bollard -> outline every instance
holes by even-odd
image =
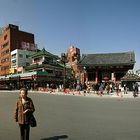
[[[101,96],[101,92],[102,91],[98,90],[98,96]]]

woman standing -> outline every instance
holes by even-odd
[[[28,92],[26,88],[21,88],[20,90],[20,94],[19,98],[16,103],[16,108],[14,114],[14,118],[16,122],[18,122],[20,130],[21,140],[29,140],[30,124],[30,117],[31,115],[35,110],[33,102],[31,99],[32,98],[27,97]]]

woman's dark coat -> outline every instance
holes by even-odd
[[[14,113],[14,117],[15,121],[19,123],[20,124],[29,124],[31,113],[33,113],[35,110],[33,102],[31,99],[32,98],[26,97],[26,100],[24,104],[22,104],[22,99],[20,96],[16,103],[16,108]],[[27,109],[29,109],[29,110],[25,115],[23,112]]]

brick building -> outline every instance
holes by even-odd
[[[68,62],[72,69],[74,73],[75,77],[75,78],[79,77],[80,71],[79,71],[77,63],[80,59],[80,49],[78,48],[74,48],[76,47],[72,46],[68,48],[67,53],[67,58]]]
[[[0,75],[5,75],[5,77],[8,73],[9,75],[9,70],[11,67],[11,51],[15,50],[16,49],[24,49],[31,50],[31,51],[36,49],[34,38],[34,34],[22,31],[20,31],[18,26],[10,24],[9,25],[3,28],[2,29],[0,33]]]

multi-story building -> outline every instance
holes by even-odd
[[[67,58],[68,62],[72,69],[76,79],[77,77],[78,79],[79,75],[80,71],[79,71],[77,63],[80,59],[80,49],[78,48],[74,48],[76,47],[72,46],[68,48],[67,53]]]
[[[17,66],[17,65],[19,66],[21,71],[24,70],[23,72],[19,72],[18,73],[18,68],[16,73],[14,73],[10,74],[5,77],[6,76],[0,76],[0,82],[1,84],[5,84],[11,87],[14,87],[11,89],[21,89],[19,88],[28,86],[29,89],[39,89],[40,87],[44,87],[44,89],[48,85],[55,84],[53,85],[63,84],[64,76],[64,67],[60,62],[56,61],[61,59],[57,56],[52,54],[44,49],[40,50],[42,51],[35,52],[35,53],[31,55],[31,52],[29,59],[31,59],[30,65],[27,66],[26,56],[27,57],[28,57],[27,52],[25,55],[26,50],[20,50],[18,49],[11,52],[11,65],[13,68]],[[24,69],[21,69],[20,65],[25,65]],[[25,60],[26,62],[22,61]],[[19,57],[20,56],[22,57]]]
[[[10,68],[11,72],[10,73],[12,74],[16,72],[17,73],[22,73],[20,72],[24,73],[23,72],[24,67],[25,67],[31,64],[32,62],[32,58],[31,60],[30,55],[31,55],[36,52],[32,51],[25,50],[17,49],[11,52],[11,70]]]
[[[9,70],[11,67],[11,52],[16,49],[26,49],[32,51],[36,49],[35,43],[34,40],[34,34],[22,31],[20,31],[18,26],[10,24],[9,25],[3,28],[0,33],[0,75],[5,75],[9,74]]]
[[[51,83],[63,82],[63,66],[59,65],[60,64],[56,61],[61,58],[57,57],[59,56],[54,55],[47,51],[43,48],[40,52],[37,52],[32,55],[31,54],[32,61],[31,65],[30,65],[25,68],[26,72],[33,72],[35,71],[45,73],[45,75],[41,76],[37,75],[33,82],[34,82],[34,85],[42,86],[47,84],[46,83],[52,84]]]

